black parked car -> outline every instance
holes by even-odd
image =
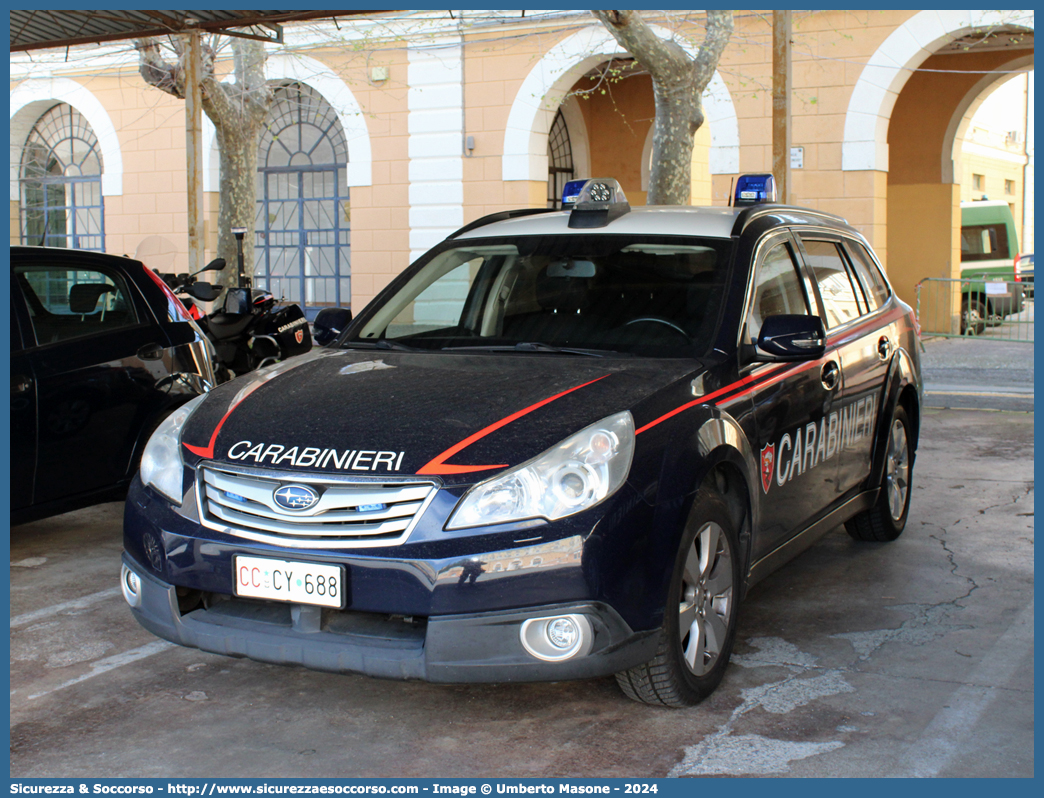
[[[322,669],[445,682],[564,680],[615,674],[627,696],[654,704],[685,707],[709,695],[722,677],[736,636],[737,604],[752,584],[842,523],[859,540],[885,541],[897,538],[907,521],[922,396],[914,314],[893,293],[867,241],[840,217],[809,209],[757,203],[772,195],[765,176],[740,179],[734,207],[630,208],[614,180],[567,185],[564,210],[502,212],[468,225],[423,256],[376,297],[333,344],[219,387],[171,417],[156,433],[126,503],[122,588],[137,620],[160,637],[213,652]]]
[[[122,497],[137,468],[144,444],[154,429],[171,411],[208,389],[214,380],[209,351],[182,304],[154,273],[138,261],[94,252],[54,248],[11,247],[12,372],[11,385],[11,521],[15,524]]]

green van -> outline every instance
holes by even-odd
[[[1003,201],[981,200],[961,203],[961,278],[970,282],[962,282],[962,301],[961,334],[981,335],[987,326],[998,326],[1006,316],[1020,313],[1023,305],[1023,294],[1017,262],[1019,250],[1016,226],[1009,205]]]

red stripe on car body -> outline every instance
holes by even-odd
[[[712,403],[716,398],[724,396],[743,386],[759,380],[766,379],[773,374],[779,373],[777,369],[764,374],[756,376],[750,375],[713,392],[682,405],[644,425],[635,431],[635,435],[639,434],[684,411],[695,406]]]
[[[504,468],[509,464],[460,466],[444,463],[451,457],[473,443],[514,421],[566,395],[603,379],[609,375],[603,376],[574,387],[529,406],[487,426],[444,451],[415,472],[419,475],[440,475],[461,474]]]

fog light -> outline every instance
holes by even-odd
[[[141,581],[137,574],[124,564],[121,570],[121,586],[124,598],[131,607],[138,607],[141,603]]]
[[[530,619],[523,623],[520,632],[520,639],[523,646],[528,653],[538,659],[550,662],[562,661],[589,653],[593,643],[593,630],[590,622],[585,615],[569,614],[565,615]]]
[[[548,624],[546,633],[549,640],[555,648],[563,650],[568,650],[574,645],[579,635],[579,631],[575,623],[570,618],[566,617],[557,619]]]

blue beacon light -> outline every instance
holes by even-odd
[[[776,189],[774,179],[771,174],[749,174],[740,176],[737,180],[734,198],[733,206],[746,206],[764,203],[776,203]]]

